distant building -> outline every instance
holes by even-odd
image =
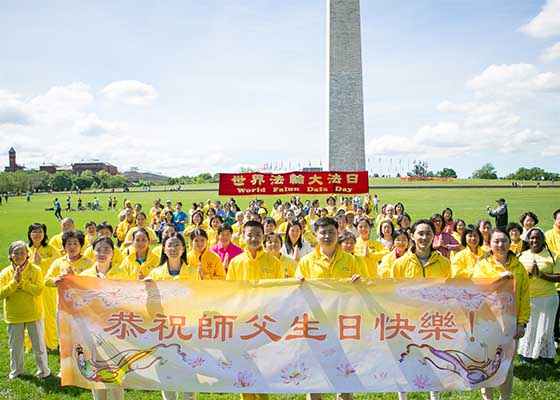
[[[105,162],[101,162],[96,160],[96,161],[76,163],[72,164],[72,172],[78,175],[87,170],[88,170],[94,173],[97,173],[101,171],[105,171],[113,175],[118,175],[118,168],[111,164]]]
[[[5,172],[14,172],[19,171],[24,169],[25,167],[17,165],[16,160],[16,152],[15,150],[12,146],[9,151],[9,166],[5,167]]]

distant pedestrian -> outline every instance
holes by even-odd
[[[66,210],[67,212],[70,211],[71,207],[71,198],[69,195],[66,199]]]
[[[377,215],[379,212],[379,199],[377,195],[378,194],[374,194],[373,202],[374,204],[374,211]]]
[[[62,218],[61,209],[61,205],[57,197],[54,201],[54,206],[55,212],[54,214],[58,221],[59,219],[59,222]]]
[[[7,205],[8,201],[8,193],[5,193],[4,196],[5,202]]]
[[[500,198],[495,201],[498,203],[498,207],[495,209],[493,209],[489,206],[487,206],[487,211],[490,216],[494,217],[496,221],[495,226],[498,228],[504,229],[508,224],[508,213],[507,206],[506,202],[504,198]]]
[[[30,202],[31,193],[28,191],[26,194],[26,201],[29,202]]]

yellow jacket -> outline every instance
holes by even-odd
[[[43,275],[40,267],[28,262],[27,266],[23,270],[20,282],[14,281],[15,270],[12,265],[5,268],[0,272],[0,299],[4,300],[3,314],[5,323],[10,324],[16,324],[35,321],[39,320],[43,318],[43,304],[41,295],[44,288],[43,279]]]
[[[301,276],[308,279],[317,278],[349,278],[361,272],[357,262],[354,256],[343,251],[340,245],[337,245],[335,252],[331,260],[320,251],[320,246],[316,246],[313,252],[303,257],[299,262],[296,271],[296,277]]]
[[[37,250],[40,258],[40,262],[34,264],[40,267],[43,274],[43,276],[47,273],[53,261],[62,256],[60,253],[53,245],[49,245],[45,246],[40,246]],[[28,251],[29,261],[33,263],[35,248],[28,246]]]
[[[526,250],[520,255],[519,260],[524,266],[527,271],[532,270],[533,260],[537,260],[537,265],[540,271],[547,274],[556,274],[560,273],[560,260],[554,252],[551,252],[552,256],[545,248],[543,251],[537,254],[533,254],[530,250]],[[531,276],[529,279],[529,287],[530,297],[533,298],[551,296],[557,296],[556,284],[555,282],[551,282],[535,276]]]
[[[160,244],[151,249],[152,253],[156,255],[157,257],[161,257],[162,249],[162,244]]]
[[[283,271],[281,263],[277,258],[270,254],[266,253],[261,249],[256,252],[254,259],[247,248],[243,253],[236,256],[230,261],[228,270],[226,280],[252,280],[275,279],[283,279]]]
[[[111,261],[113,265],[120,265],[124,259],[124,256],[120,250],[116,247],[113,250],[114,253]],[[95,260],[93,252],[93,248],[91,246],[87,248],[83,254],[84,257],[88,259],[93,262],[94,264]]]
[[[131,254],[125,258],[119,266],[120,269],[126,272],[126,274],[131,278],[127,278],[134,280],[138,279],[138,273],[140,269],[143,277],[147,277],[151,271],[155,268],[159,266],[160,257],[156,256],[152,251],[148,250],[147,255],[145,261],[141,264],[137,261],[136,257],[136,252],[131,252]]]
[[[199,263],[202,263],[203,277],[204,280],[224,280],[226,277],[225,269],[219,256],[213,252],[207,247],[205,251],[202,254],[194,249],[187,251],[187,263],[194,268],[198,268]]]
[[[394,262],[397,260],[396,252],[393,250],[386,254],[381,260],[381,262],[378,268],[378,278],[384,279],[392,277],[391,276]]]
[[[297,267],[297,263],[295,260],[285,256],[281,253],[279,259],[280,260],[282,268],[283,276],[285,278],[294,278],[295,276],[295,272]]]
[[[451,277],[451,265],[449,260],[436,251],[432,252],[426,264],[425,264],[423,268],[419,260],[415,253],[408,251],[393,263],[393,268],[391,276],[395,278],[446,278]]]
[[[557,226],[553,226],[553,228],[546,232],[545,235],[547,244],[550,250],[557,254],[560,254],[560,230]]]
[[[50,287],[56,287],[54,280],[56,277],[62,274],[66,274],[68,267],[72,268],[75,274],[79,274],[83,271],[89,268],[93,265],[93,262],[89,259],[82,256],[77,260],[71,263],[65,255],[55,260],[52,264],[44,278],[44,285]]]
[[[359,273],[362,277],[366,278],[377,279],[378,277],[378,258],[372,254],[368,254],[368,256],[358,255],[354,256],[357,262],[360,271]]]
[[[98,276],[97,264],[94,264],[93,266],[83,271],[78,275],[82,276],[100,278],[120,280],[132,280],[137,278],[137,276],[131,276],[129,273],[118,266],[112,266],[104,277]]]
[[[517,324],[523,324],[528,322],[530,315],[529,277],[525,268],[514,255],[509,254],[507,264],[502,266],[496,262],[493,255],[490,252],[484,259],[479,261],[475,266],[472,278],[500,278],[500,274],[506,271],[510,271],[513,275],[515,280],[515,290],[517,313]]]
[[[200,280],[200,276],[196,267],[191,266],[183,263],[180,269],[179,275],[175,276],[170,275],[169,272],[167,263],[165,263],[160,266],[154,269],[149,273],[148,277],[155,281],[158,280]]]
[[[125,220],[121,222],[117,225],[116,232],[116,236],[119,242],[120,243],[124,242],[126,238],[126,236],[129,230],[135,226],[135,222],[128,222],[125,218]]]
[[[64,251],[62,241],[62,237],[63,233],[61,232],[52,236],[48,243],[52,246],[62,254],[64,254]]]
[[[471,278],[475,265],[479,260],[483,259],[486,253],[479,246],[477,253],[473,253],[468,247],[458,252],[451,260],[452,276],[454,278]]]
[[[382,259],[390,250],[384,246],[381,242],[375,240],[369,239],[365,242],[361,237],[357,237],[354,249],[354,254],[359,255],[364,255],[366,246],[368,247],[369,254],[374,255],[378,260],[378,261]]]

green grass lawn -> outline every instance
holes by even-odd
[[[528,210],[535,212],[541,220],[539,225],[546,230],[552,226],[552,212],[560,207],[560,188],[531,188],[513,189],[507,183],[504,188],[458,189],[453,188],[439,189],[375,189],[370,192],[378,194],[381,203],[402,201],[413,219],[430,216],[446,207],[452,207],[455,217],[464,218],[469,224],[486,216],[485,205],[495,207],[495,198],[504,197],[508,201],[510,221],[517,221],[521,213]],[[26,202],[24,197],[15,197],[0,206],[0,265],[7,266],[7,248],[10,242],[19,239],[26,240],[27,226],[34,222],[44,222],[48,227],[49,235],[57,233],[60,229],[53,212],[44,209],[52,206],[53,199],[58,196],[64,209],[66,194],[55,195],[39,194],[33,196],[30,202]],[[61,387],[55,377],[42,381],[31,377],[11,381],[7,380],[9,369],[9,358],[6,329],[2,321],[0,328],[0,399],[91,399],[91,392],[71,387]],[[560,372],[556,367],[542,366],[527,366],[516,364],[514,396],[519,399],[560,399]],[[217,198],[217,192],[213,190],[205,192],[177,192],[155,193],[143,192],[115,193],[121,210],[124,196],[133,202],[141,202],[147,212],[155,198],[181,200],[187,210],[193,201],[204,201]],[[73,217],[78,228],[82,228],[89,219],[98,222],[106,219],[116,227],[118,211],[73,211],[62,215]],[[160,399],[161,395],[155,392],[127,391],[126,399]],[[443,399],[480,399],[479,392],[445,393]],[[108,193],[81,193],[85,205],[97,195],[103,208],[107,205]],[[357,394],[356,399],[397,399],[396,394]],[[34,371],[33,354],[26,354],[26,370],[31,376]],[[49,362],[54,373],[58,372],[58,355],[49,354]],[[201,398],[237,399],[238,395],[222,395],[202,394]],[[299,398],[303,400],[303,396],[285,395],[275,395],[275,399]],[[428,394],[413,394],[408,397],[412,399],[428,399]],[[393,179],[394,185],[399,183],[393,178],[378,178],[384,182],[378,185],[387,185],[388,179]],[[245,207],[249,198],[238,198],[238,203]],[[266,204],[270,205],[277,197],[265,197]],[[71,194],[74,207],[78,195]],[[468,184],[472,184],[473,180],[461,180]],[[212,186],[205,185],[197,188],[204,189]],[[333,394],[324,397],[333,399]],[[378,184],[374,179],[370,184]],[[324,196],[319,198],[324,204]]]

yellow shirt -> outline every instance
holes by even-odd
[[[124,242],[127,234],[130,229],[135,226],[135,222],[128,222],[125,218],[125,220],[121,222],[117,225],[116,232],[116,236],[119,242],[120,243]]]
[[[266,253],[261,249],[257,251],[254,259],[247,248],[243,253],[236,256],[230,261],[228,270],[226,280],[251,280],[274,279],[283,279],[283,271],[281,263],[277,258],[270,254]]]
[[[285,256],[281,253],[279,259],[280,260],[282,268],[283,276],[285,278],[294,278],[295,276],[295,271],[297,267],[297,263],[295,260]]]
[[[15,269],[11,264],[0,272],[0,299],[4,300],[3,314],[5,323],[10,324],[16,324],[35,321],[39,320],[43,318],[43,304],[41,295],[44,288],[43,279],[43,275],[40,267],[28,262],[27,266],[23,270],[20,282],[14,281]]]
[[[132,276],[120,267],[118,266],[112,266],[106,274],[105,276],[98,276],[97,264],[94,264],[93,266],[83,271],[78,275],[82,276],[100,278],[120,280],[131,280],[136,279],[137,276]]]
[[[156,224],[159,223],[160,215],[160,208],[155,206],[150,209],[150,220],[152,224]]]
[[[528,272],[532,269],[533,260],[537,260],[537,265],[540,271],[546,274],[556,274],[560,273],[560,261],[554,252],[552,252],[553,258],[551,254],[545,249],[538,254],[534,254],[529,250],[524,251],[519,258],[520,261]],[[557,294],[555,282],[551,282],[535,276],[531,276],[529,279],[529,292],[531,298],[551,296],[556,296]]]
[[[188,251],[187,256],[187,263],[194,268],[198,268],[199,263],[202,263],[203,277],[204,280],[224,280],[226,277],[225,269],[219,256],[208,248],[202,253],[202,254],[194,249]]]
[[[471,278],[475,265],[479,260],[483,259],[486,253],[479,246],[477,253],[474,253],[467,247],[456,254],[452,259],[451,265],[453,278]]]
[[[515,290],[517,313],[517,324],[523,324],[528,322],[530,314],[529,278],[525,268],[514,255],[509,255],[507,264],[503,266],[497,263],[492,254],[488,254],[488,256],[476,264],[474,269],[472,278],[499,278],[502,272],[509,271],[513,274],[515,281]]]
[[[516,256],[518,256],[522,253],[523,249],[523,240],[520,240],[516,243],[511,242],[510,246],[510,250],[514,252]]]
[[[355,254],[355,258],[358,264],[360,270],[359,274],[365,278],[378,279],[378,258],[370,254],[368,256],[356,255]]]
[[[358,274],[361,272],[357,262],[354,256],[343,251],[340,245],[337,245],[334,255],[330,259],[320,251],[320,246],[316,246],[313,252],[303,257],[299,262],[296,271],[296,276],[302,276],[309,279],[316,278],[351,278],[354,274]]]
[[[71,263],[65,255],[55,260],[52,264],[44,278],[44,285],[50,287],[56,287],[54,280],[56,277],[62,274],[66,274],[68,267],[72,268],[75,274],[79,274],[83,271],[89,268],[93,265],[93,262],[89,259],[83,256]]]
[[[113,265],[120,265],[124,259],[124,255],[122,253],[119,249],[115,247],[113,250],[113,256],[111,261]],[[83,254],[84,257],[88,259],[93,262],[94,264],[95,260],[92,247],[88,247],[84,253]]]
[[[161,257],[162,249],[162,244],[160,244],[151,249],[152,253],[156,255],[157,257]]]
[[[179,275],[175,276],[170,275],[169,272],[167,262],[156,268],[149,273],[148,277],[155,281],[158,280],[200,280],[200,276],[196,267],[191,266],[183,263],[180,269]]]
[[[416,254],[408,251],[405,254],[394,262],[391,276],[395,278],[444,278],[451,277],[451,265],[449,260],[436,251],[432,252],[426,264],[422,268],[422,265]]]
[[[208,238],[208,245],[209,247],[215,245],[217,242],[217,234],[218,236],[217,230],[213,229],[215,228],[210,227],[207,232]]]
[[[376,256],[380,261],[390,250],[384,246],[381,242],[375,240],[369,239],[365,242],[361,237],[357,237],[354,249],[354,254],[359,255],[365,255],[365,247],[367,246],[370,254]]]
[[[545,233],[546,241],[549,249],[553,252],[557,254],[560,254],[560,230],[557,226],[553,226],[553,228]]]
[[[136,252],[131,252],[122,262],[119,267],[122,270],[131,278],[127,278],[134,280],[138,279],[138,272],[141,271],[143,277],[147,277],[151,271],[155,268],[159,266],[160,257],[156,256],[152,251],[148,250],[147,255],[145,261],[141,264],[137,261],[136,257]]]
[[[49,245],[45,246],[41,246],[37,249],[40,260],[39,262],[34,264],[40,267],[43,274],[43,276],[47,273],[53,261],[62,256],[60,253],[53,245]],[[33,247],[28,247],[28,251],[29,261],[33,263],[35,248]]]
[[[381,260],[381,262],[378,268],[378,278],[386,279],[391,277],[392,267],[393,269],[393,264],[397,258],[396,253],[395,251],[391,251],[385,255]]]
[[[53,235],[49,241],[49,245],[51,245],[52,246],[62,254],[64,254],[64,251],[62,241],[62,237],[63,233],[61,231],[60,233]]]

